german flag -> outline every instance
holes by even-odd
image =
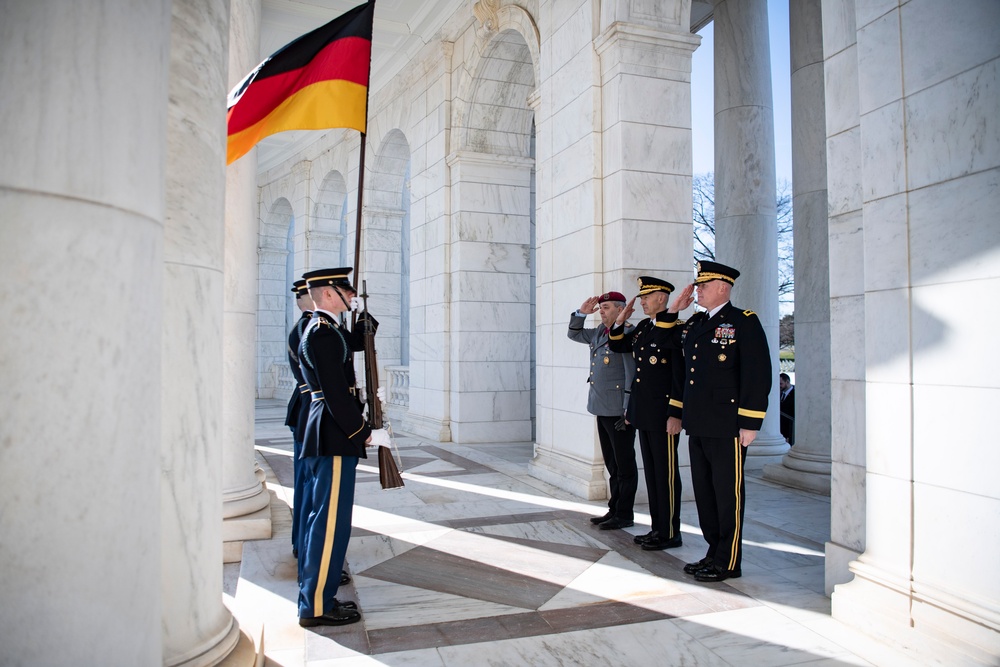
[[[263,138],[283,131],[316,129],[349,128],[366,132],[367,106],[374,9],[374,0],[370,0],[281,48],[263,62],[231,91],[228,97],[228,134],[227,165],[249,152]]]

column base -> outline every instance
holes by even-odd
[[[223,563],[229,563],[240,562],[242,558],[242,546],[244,541],[270,539],[272,534],[271,509],[269,505],[249,514],[224,519],[222,527],[223,549]],[[265,493],[265,497],[269,497],[269,494]]]
[[[590,463],[570,457],[550,449],[538,449],[535,458],[529,462],[529,472],[531,476],[551,484],[576,496],[590,500],[606,500],[608,496],[607,484],[604,475],[604,466],[602,460]]]
[[[222,661],[218,663],[219,667],[253,667],[258,664],[258,656],[260,659],[260,664],[264,664],[264,657],[262,651],[262,645],[259,650],[255,645],[253,639],[244,632],[241,631],[237,645]]]
[[[837,586],[832,597],[832,617],[922,664],[933,665],[996,665],[1000,655],[1000,628],[998,624],[998,609],[993,605],[987,608],[976,603],[953,597],[951,593],[933,590],[919,591],[919,582],[901,581],[890,575],[883,579],[880,571],[861,560],[851,563],[851,570],[856,575],[853,581]]]
[[[745,464],[745,469],[758,470],[769,464],[780,464],[782,457],[789,451],[789,446],[780,434],[772,434],[765,432],[759,432],[757,437],[748,448]]]
[[[855,577],[849,567],[850,563],[858,559],[861,553],[838,544],[827,541],[825,551],[825,595],[831,596],[836,586],[850,582]]]
[[[235,651],[244,636],[235,618],[229,615],[230,623],[220,634],[212,638],[203,645],[189,651],[183,655],[164,660],[164,666],[169,667],[207,667],[219,664]],[[248,663],[235,663],[253,665],[253,661]]]
[[[400,425],[400,429],[415,436],[429,439],[436,442],[451,442],[452,438],[450,421],[447,421],[410,413],[406,415]]]
[[[782,459],[779,464],[768,464],[763,467],[763,478],[783,485],[829,496],[831,491],[831,459],[798,452],[793,448]]]

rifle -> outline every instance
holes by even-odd
[[[364,345],[367,417],[368,424],[371,429],[388,428],[391,437],[391,426],[387,424],[382,413],[381,401],[378,395],[378,367],[375,346],[375,332],[367,321],[369,315],[367,305],[367,281],[363,279],[361,296],[363,304],[363,314],[367,317],[363,335]],[[389,448],[379,446],[377,455],[379,467],[379,476],[382,489],[400,488],[404,486],[400,471]]]

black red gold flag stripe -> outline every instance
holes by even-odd
[[[284,131],[347,128],[366,132],[368,90],[370,69],[374,0],[370,0],[281,48],[265,60],[230,92],[228,99],[228,132],[227,165],[249,152],[262,138]]]

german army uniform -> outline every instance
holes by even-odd
[[[335,599],[350,537],[357,463],[359,458],[366,458],[365,444],[371,434],[358,401],[351,346],[357,337],[342,328],[333,314],[317,309],[303,332],[299,348],[299,358],[303,376],[310,389],[310,408],[304,432],[301,457],[305,478],[305,486],[299,554],[300,591],[298,605],[301,624],[337,610],[339,604]],[[353,289],[347,279],[350,269],[335,269],[310,272],[304,275],[310,288],[327,285],[335,285]]]
[[[705,312],[695,313],[680,331],[683,348],[685,373],[683,397],[671,400],[671,416],[680,417],[689,438],[692,477],[700,525],[709,549],[703,561],[686,566],[685,571],[704,581],[717,581],[741,576],[742,538],[745,504],[744,466],[747,450],[739,442],[740,428],[759,432],[765,415],[772,380],[769,348],[760,321],[754,312],[726,303],[711,317]],[[701,262],[696,283],[722,279],[734,284],[738,270],[713,262]]]
[[[677,314],[664,311],[640,321],[631,332],[626,332],[624,326],[611,328],[610,347],[612,351],[631,354],[637,368],[625,417],[638,431],[653,530],[645,540],[637,540],[648,551],[682,546],[680,527],[681,485],[677,452],[677,436],[666,433],[667,412],[672,391],[680,385],[681,357],[674,330],[677,325]],[[644,276],[639,278],[640,296],[657,291],[669,293],[674,289],[669,282]]]
[[[632,356],[612,352],[609,345],[609,329],[602,324],[595,328],[584,328],[586,316],[577,311],[571,314],[567,336],[572,340],[589,346],[591,364],[588,379],[589,386],[587,411],[596,417],[601,450],[609,476],[610,495],[607,515],[598,518],[605,522],[618,519],[607,528],[632,526],[634,519],[633,509],[638,481],[638,472],[635,457],[635,426],[623,424],[621,430],[616,427],[623,418],[628,401],[628,390],[635,374],[635,365]],[[624,296],[613,292],[600,296],[605,301],[625,301]],[[626,322],[626,334],[631,332],[632,326]],[[603,524],[596,517],[594,521]]]
[[[303,311],[300,318],[289,332],[287,344],[287,353],[290,369],[296,380],[296,385],[289,400],[285,423],[293,432],[293,475],[292,542],[293,554],[297,556],[299,530],[302,521],[301,512],[303,496],[303,482],[302,467],[299,461],[302,449],[302,440],[310,406],[310,391],[299,366],[298,351],[302,333],[312,316],[312,311]],[[298,299],[307,289],[305,280],[296,280],[292,289]]]

